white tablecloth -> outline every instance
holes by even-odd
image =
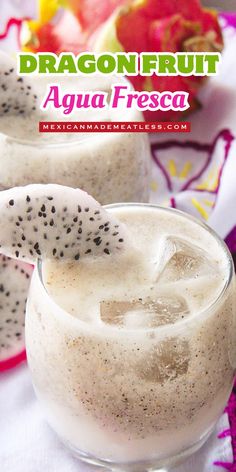
[[[23,366],[1,375],[0,398],[0,472],[89,472],[95,470],[81,463],[67,451],[47,424],[44,418],[40,406],[35,397],[28,369]],[[217,438],[218,433],[228,429],[228,419],[226,414],[220,419],[216,430],[202,450],[194,455],[180,467],[174,468],[172,472],[220,472],[225,470],[212,465],[214,461],[232,462],[231,441],[229,437],[222,439]]]

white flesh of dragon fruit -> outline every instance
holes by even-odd
[[[127,247],[129,238],[125,226],[117,220],[89,195],[84,191],[54,184],[45,185],[41,184],[35,184],[22,187],[18,187],[0,192],[0,252],[10,257],[34,263],[37,258],[66,259],[72,259],[77,260],[88,255],[95,256],[106,256],[115,252],[121,251]]]
[[[7,256],[0,255],[0,371],[2,371],[13,367],[20,362],[25,359],[24,334],[25,306],[30,281],[30,277],[33,269],[30,265],[5,257]]]
[[[19,115],[30,114],[35,112],[37,108],[37,95],[34,89],[33,82],[29,78],[20,76],[17,75],[17,69],[16,62],[8,55],[0,51],[0,116]]]

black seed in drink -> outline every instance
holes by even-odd
[[[97,238],[93,238],[95,239],[93,240],[96,245],[99,246],[100,245],[102,241],[101,237],[95,237]]]

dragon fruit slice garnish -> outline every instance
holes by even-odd
[[[24,340],[24,329],[25,309],[28,290],[33,267],[25,263],[11,259],[3,255],[0,255],[0,341],[0,372],[14,367],[18,364],[26,359]]]
[[[17,76],[16,62],[7,54],[0,51],[0,116],[19,115],[37,113],[37,95],[34,87],[33,82],[30,78]]]
[[[115,252],[119,252],[125,249],[128,243],[128,235],[125,226],[118,221],[87,193],[81,190],[54,184],[33,184],[23,187],[18,187],[0,192],[0,250],[7,256],[34,264],[38,258],[65,259],[73,259],[77,261],[84,257],[93,256],[107,256]]]
[[[108,257],[114,253],[121,254],[129,245],[129,236],[125,226],[118,221],[87,193],[81,190],[53,184],[45,185],[37,184],[0,191],[0,250],[5,256],[1,256],[0,277],[0,308],[2,322],[0,332],[1,353],[0,358],[0,371],[14,366],[25,358],[24,343],[24,317],[25,305],[32,267],[27,262],[34,264],[39,259],[73,260],[78,261],[85,257]]]
[[[29,265],[21,262],[17,262],[0,254],[0,360],[0,371],[11,368],[26,359],[24,343],[24,329],[25,307],[30,278],[33,268]],[[26,79],[22,78],[17,75],[15,61],[7,54],[0,52],[0,116],[5,117],[12,115],[18,115],[34,113],[36,107],[37,97],[32,83]]]

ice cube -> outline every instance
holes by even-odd
[[[155,328],[162,325],[173,323],[180,319],[182,319],[189,315],[189,311],[188,306],[183,297],[175,295],[166,295],[160,294],[155,300],[147,299],[149,298],[129,301],[113,301],[115,300],[103,301],[100,304],[100,314],[103,322],[113,325],[119,325],[131,329],[136,329]]]
[[[126,301],[125,301],[103,300],[105,301],[100,302],[100,312],[101,320],[106,323],[108,324],[115,325],[124,325],[124,317],[128,310],[137,309],[140,305],[140,301],[130,301],[132,302]]]
[[[167,259],[158,279],[159,282],[171,282],[186,279],[197,278],[205,275],[214,273],[217,269],[216,264],[208,256],[206,252],[196,245],[188,242],[179,238],[173,238],[169,237],[166,241],[167,252],[170,254],[168,261]]]
[[[156,383],[161,383],[168,380],[172,380],[186,373],[188,369],[190,354],[188,342],[185,340],[176,337],[174,338],[170,338],[162,341],[158,344],[147,354],[145,354],[144,358],[136,364],[135,368],[139,378],[146,381]]]

